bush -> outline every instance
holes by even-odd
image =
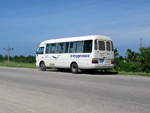
[[[141,72],[140,63],[134,62],[119,62],[118,67],[119,65],[118,71],[122,71],[133,72]]]
[[[139,58],[141,66],[143,72],[150,72],[150,47],[146,48],[140,48],[140,57]]]
[[[12,59],[12,61],[17,62],[30,63],[35,63],[35,56],[26,56],[28,57],[22,56],[14,56]]]
[[[124,57],[120,56],[115,57],[115,70],[120,71],[135,72],[150,72],[150,47],[146,48],[140,48],[140,52],[138,53],[135,52],[130,49],[127,49],[127,56]]]

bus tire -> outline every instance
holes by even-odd
[[[46,71],[46,66],[44,62],[41,62],[40,65],[40,70],[42,71]]]
[[[79,69],[77,63],[76,64],[75,62],[71,64],[70,68],[71,72],[76,74],[80,71],[78,71]]]

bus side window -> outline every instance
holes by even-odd
[[[46,53],[45,51],[46,55],[48,53],[50,53],[50,48],[51,44],[47,44],[46,47]]]
[[[77,42],[76,43],[76,51],[74,52],[79,53],[83,53],[83,41],[79,41]]]
[[[113,42],[111,40],[111,50],[114,51]]]
[[[76,45],[76,43],[74,42],[70,42],[69,53],[75,53]]]
[[[95,50],[97,50],[98,46],[97,48],[98,43],[97,45],[97,40],[95,40],[94,47]]]
[[[50,53],[56,53],[56,44],[54,43],[55,44],[51,44],[50,51]]]
[[[69,42],[66,42],[65,45],[65,53],[68,53],[69,47]]]
[[[65,49],[65,43],[58,43],[57,46],[57,53],[64,53]]]
[[[107,51],[110,51],[111,50],[111,46],[109,41],[107,41],[106,44]]]
[[[47,44],[46,47],[46,51],[47,55],[49,53],[55,53],[56,51],[56,44],[55,43],[53,44]]]
[[[92,40],[88,40],[84,41],[84,51],[82,52],[87,53],[91,53],[92,51]]]

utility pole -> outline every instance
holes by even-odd
[[[9,64],[10,61],[10,52],[14,50],[14,48],[13,48],[7,47],[9,48],[4,48],[5,52],[6,50],[7,56],[7,60]]]
[[[143,46],[143,40],[144,39],[140,38],[140,48],[144,47]]]

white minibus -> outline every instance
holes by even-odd
[[[38,49],[36,53],[36,66],[40,68],[41,71],[46,71],[47,68],[69,69],[70,69],[72,73],[77,73],[82,70],[88,69],[92,69],[96,70],[100,69],[103,70],[112,69],[114,64],[114,60],[113,43],[111,39],[109,37],[101,35],[92,35],[88,36],[74,37],[68,38],[54,39],[41,42]]]

